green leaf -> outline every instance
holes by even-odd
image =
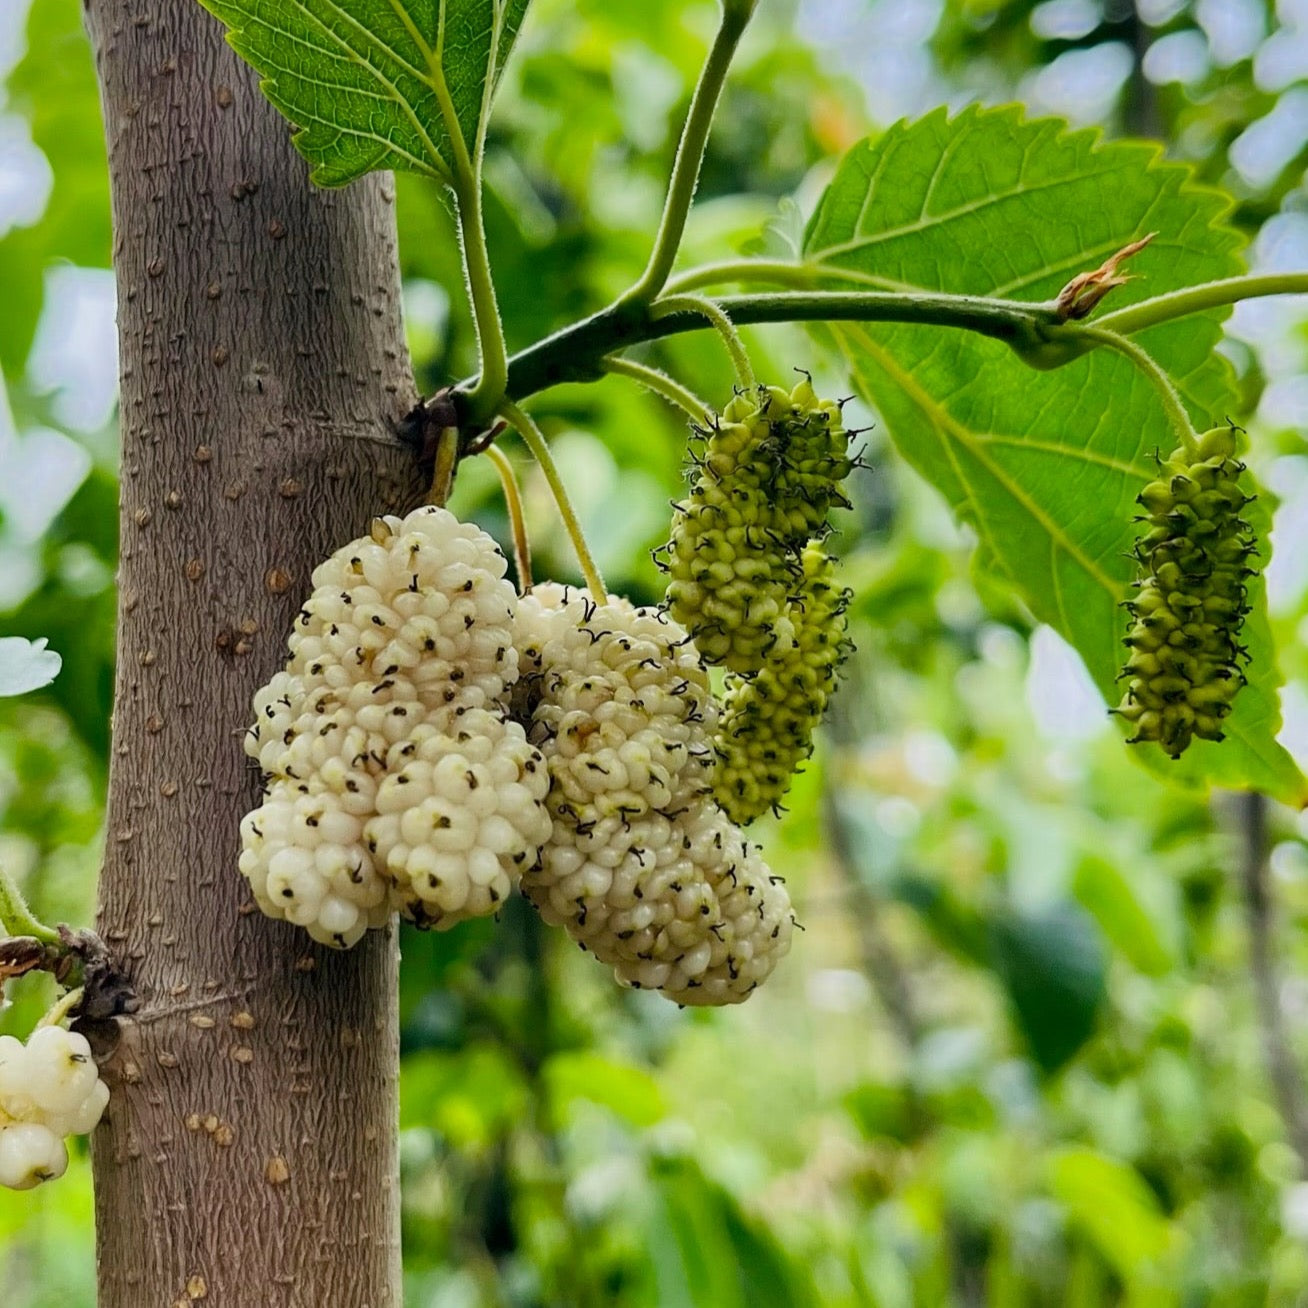
[[[1087,1148],[1068,1148],[1054,1155],[1050,1163],[1050,1190],[1065,1207],[1070,1218],[1125,1281],[1135,1280],[1146,1265],[1164,1258],[1174,1247],[1174,1234],[1153,1193],[1136,1169]]]
[[[482,1148],[521,1121],[527,1105],[528,1093],[520,1072],[509,1055],[495,1045],[472,1045],[455,1053],[427,1050],[405,1057],[401,1065],[401,1128],[427,1126],[436,1128],[456,1147]]]
[[[788,1255],[772,1233],[745,1214],[735,1199],[688,1158],[655,1159],[652,1168],[652,1181],[657,1201],[647,1239],[658,1287],[657,1303],[672,1308],[748,1308],[761,1303],[773,1308],[812,1308],[818,1302],[811,1278]]]
[[[1101,348],[1053,372],[1032,371],[1002,343],[965,332],[911,324],[831,324],[818,329],[881,415],[903,456],[941,492],[979,537],[979,566],[1015,588],[1038,619],[1054,627],[1077,648],[1108,701],[1115,703],[1127,614],[1118,606],[1130,591],[1137,494],[1151,476],[1154,452],[1174,445],[1156,390],[1128,360]],[[1027,121],[1012,107],[965,111],[951,120],[943,110],[853,147],[821,201],[806,233],[804,260],[828,283],[910,291],[945,291],[1045,302],[1079,271],[1088,271],[1131,240],[1154,230],[1159,236],[1130,264],[1136,279],[1113,293],[1113,306],[1243,271],[1240,235],[1221,224],[1230,201],[1192,184],[1187,168],[1160,161],[1158,147],[1139,142],[1107,142],[1053,120]],[[1226,743],[1198,742],[1178,765],[1141,756],[1171,780],[1261,788],[1291,803],[1308,801],[1308,783],[1274,737],[1280,725],[1277,674],[1261,586],[1254,586],[1247,642],[1253,657],[1249,681],[1228,721]],[[1219,423],[1240,406],[1231,367],[1216,351],[1224,311],[1217,310],[1140,332],[1136,338],[1174,379],[1200,431]]]
[[[1114,863],[1096,854],[1087,853],[1077,866],[1072,887],[1076,899],[1095,919],[1111,943],[1138,971],[1151,976],[1163,976],[1176,965],[1175,951],[1139,897],[1131,881]]]
[[[544,1066],[543,1074],[552,1099],[560,1106],[569,1105],[578,1100],[586,1100],[603,1106],[634,1127],[641,1128],[650,1126],[662,1119],[666,1111],[662,1093],[653,1078],[644,1069],[614,1061],[592,1051],[565,1051],[553,1055]]]
[[[449,180],[461,155],[476,159],[495,89],[530,0],[200,0],[230,28],[229,40],[235,50],[260,73],[266,97],[298,128],[295,144],[312,166],[312,179],[322,186],[341,186],[372,170],[409,170]]]
[[[994,969],[1005,985],[1019,1026],[1037,1063],[1047,1072],[1054,1072],[1071,1059],[1092,1032],[1105,991],[1106,963],[1102,943],[1092,920],[1075,904],[1057,904],[1037,912],[999,911],[990,922]]]

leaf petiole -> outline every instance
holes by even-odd
[[[1095,320],[1097,325],[1122,335],[1135,333],[1188,315],[1234,304],[1246,299],[1288,294],[1308,294],[1308,272],[1291,272],[1233,277],[1188,287],[1144,300],[1109,313]]]
[[[443,55],[447,6],[440,5],[436,48],[426,51],[431,84],[435,92],[450,145],[453,162],[451,185],[454,194],[465,272],[478,342],[480,374],[466,399],[468,422],[477,425],[491,416],[505,393],[507,378],[507,347],[496,295],[486,238],[483,207],[482,162],[487,104],[483,103],[473,152],[470,156],[444,72]],[[485,97],[489,97],[495,79],[494,56],[498,44],[499,6],[496,7],[496,28],[492,34],[492,64],[487,73]]]
[[[621,303],[650,304],[664,287],[675,261],[693,200],[714,115],[734,53],[753,11],[753,0],[727,0],[723,7],[722,19],[697,83],[681,134],[663,212],[648,263],[641,277],[622,298]]]
[[[822,275],[810,264],[785,260],[743,259],[709,264],[690,269],[669,280],[665,289],[669,295],[727,283],[769,283],[800,288],[812,286]]]

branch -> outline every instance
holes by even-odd
[[[1059,325],[1054,303],[1033,303],[945,293],[908,293],[873,291],[784,291],[719,297],[714,301],[737,326],[802,321],[848,321],[920,323],[975,331],[1023,349],[1037,349],[1044,338],[1041,331]],[[708,324],[699,312],[680,311],[655,318],[659,302],[650,307],[619,302],[527,348],[508,360],[508,394],[518,401],[559,383],[596,381],[604,374],[603,357],[631,345],[705,328]]]
[[[1252,791],[1234,798],[1241,843],[1240,873],[1249,933],[1249,964],[1253,982],[1260,1032],[1268,1073],[1287,1135],[1303,1166],[1308,1169],[1308,1102],[1302,1077],[1287,1036],[1274,955],[1274,913],[1268,869],[1267,799]]]
[[[1288,294],[1308,294],[1308,272],[1235,277],[1202,284],[1157,296],[1109,313],[1096,320],[1098,326],[1123,334],[1131,334],[1168,321],[1215,308],[1229,306],[1245,299]]]

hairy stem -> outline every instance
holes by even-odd
[[[665,285],[675,260],[695,193],[713,117],[737,45],[749,21],[753,5],[735,0],[724,5],[722,20],[696,86],[682,131],[662,215],[652,251],[645,272],[622,299],[626,302],[649,304]]]
[[[519,484],[511,461],[503,451],[493,444],[488,446],[485,452],[495,466],[500,479],[507,512],[510,519],[519,592],[524,594],[533,585],[529,537],[526,528],[524,508]]]
[[[499,411],[517,430],[541,468],[555,500],[562,520],[573,545],[583,577],[595,600],[601,603],[607,602],[607,593],[565,486],[542,432],[533,419],[511,401],[503,401]]]
[[[629,359],[618,357],[610,357],[603,360],[602,365],[605,372],[614,375],[624,376],[635,381],[685,412],[696,422],[704,422],[712,409],[680,383],[659,369]]]
[[[666,291],[669,295],[727,283],[771,283],[799,288],[810,287],[820,276],[811,264],[782,260],[743,259],[726,261],[693,268],[673,278],[667,283]]]
[[[0,929],[6,935],[31,937],[45,944],[57,944],[61,941],[58,933],[41,922],[31,912],[16,884],[5,870],[0,866]]]
[[[689,312],[701,314],[718,333],[730,357],[739,385],[744,389],[752,389],[756,384],[754,373],[746,348],[730,317],[714,300],[688,294],[671,296],[660,300],[651,307],[651,317],[656,320],[679,313]]]
[[[480,374],[467,399],[467,415],[470,422],[479,423],[491,416],[505,392],[507,376],[507,348],[494,285],[485,232],[481,170],[482,130],[479,126],[475,157],[469,154],[444,72],[443,51],[445,8],[441,7],[441,31],[436,51],[428,51],[429,72],[449,141],[453,161],[452,180],[465,272],[478,342]],[[484,124],[486,114],[484,105],[480,121]]]
[[[1178,392],[1167,374],[1148,352],[1141,347],[1112,331],[1097,327],[1081,329],[1080,334],[1123,355],[1145,374],[1157,391],[1179,445],[1192,455],[1197,452],[1197,435]]]
[[[1109,313],[1095,320],[1097,326],[1122,334],[1132,334],[1162,323],[1211,309],[1235,304],[1241,300],[1286,294],[1308,294],[1308,272],[1255,275],[1229,278],[1185,288],[1148,299]]]
[[[879,291],[782,291],[719,297],[715,302],[735,326],[800,321],[846,321],[922,323],[975,331],[1019,347],[1040,346],[1043,330],[1060,325],[1054,303],[1035,303],[942,293],[909,294]],[[700,313],[687,309],[656,317],[650,308],[617,303],[531,346],[508,360],[508,394],[517,401],[562,382],[598,380],[604,373],[603,358],[630,345],[704,328],[708,325]],[[1075,335],[1079,329],[1068,327],[1061,331]]]
[[[468,398],[468,416],[476,423],[491,417],[507,390],[507,349],[494,286],[485,235],[480,180],[476,179],[469,190],[462,186],[456,187],[462,250],[476,328],[481,372]]]
[[[1240,874],[1249,935],[1249,965],[1254,987],[1260,1033],[1268,1073],[1287,1135],[1303,1166],[1308,1168],[1308,1103],[1303,1078],[1291,1048],[1281,1004],[1273,941],[1275,919],[1268,865],[1267,800],[1260,793],[1250,792],[1234,797],[1241,847]]]

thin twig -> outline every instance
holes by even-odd
[[[607,603],[607,593],[563,480],[555,463],[544,435],[532,418],[512,402],[506,401],[501,405],[500,413],[517,430],[541,468],[552,493],[567,532],[572,542],[582,573],[594,599],[600,603]]]
[[[612,356],[603,360],[602,366],[607,373],[626,377],[636,381],[649,390],[682,410],[698,423],[706,422],[713,409],[687,388],[670,376],[658,369],[626,358]]]
[[[516,474],[511,461],[498,446],[492,444],[484,450],[495,466],[499,475],[512,532],[519,593],[525,593],[533,585],[532,575],[530,545],[526,527],[523,501]]]

